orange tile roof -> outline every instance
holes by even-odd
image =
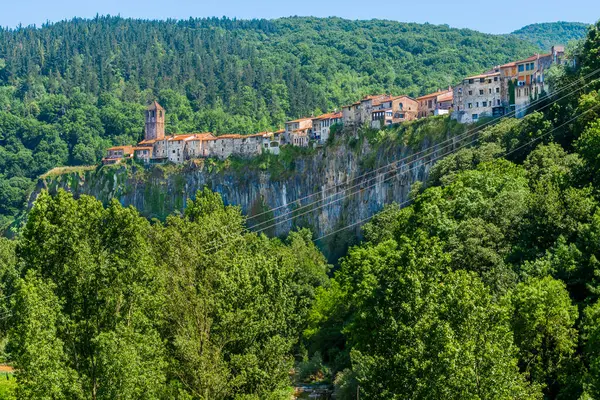
[[[287,121],[286,120],[286,124],[297,122],[301,122],[303,121],[310,120],[313,118],[311,117],[303,117],[305,118],[300,118],[295,120]]]
[[[435,92],[421,96],[416,98],[417,101],[420,100],[432,97],[437,97],[437,96],[445,94],[449,92],[448,90],[442,90]],[[450,92],[451,94],[451,91]]]
[[[108,150],[131,150],[133,146],[127,145],[123,146],[114,146],[107,149]]]
[[[241,138],[242,136],[243,135],[235,134],[224,134],[214,137],[217,139],[232,139]]]
[[[157,139],[151,139],[147,140],[144,140],[138,143],[138,145],[150,144],[150,145],[155,143],[155,142],[159,140]]]
[[[548,54],[536,54],[532,56],[522,60],[515,61],[515,64],[519,64],[524,62],[528,62],[537,60],[539,58],[547,57],[553,55],[550,53],[546,53]]]
[[[214,135],[210,132],[206,132],[204,133],[195,133],[194,132],[193,137],[189,138],[190,141],[200,141],[207,140],[214,137]]]
[[[331,113],[327,113],[314,118],[314,119],[321,120],[330,119],[341,118],[342,116],[342,112],[333,112]]]
[[[446,93],[445,93],[438,96],[437,99],[438,102],[451,101],[453,100],[453,92],[451,91]]]
[[[395,100],[401,98],[405,98],[415,101],[413,100],[416,100],[411,97],[407,95],[398,95],[400,96],[395,96],[390,99],[391,100]]]
[[[170,137],[167,138],[168,141],[180,141],[188,139],[193,137],[195,135],[193,134],[181,134],[177,135],[174,135]]]

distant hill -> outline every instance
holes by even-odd
[[[561,22],[541,23],[528,25],[511,33],[512,35],[529,42],[545,50],[549,49],[553,45],[557,44],[566,45],[569,41],[581,39],[585,37],[589,25],[577,22]]]
[[[97,163],[107,147],[113,144],[136,143],[142,135],[144,103],[157,98],[167,111],[167,132],[251,133],[281,127],[285,120],[331,110],[353,101],[368,93],[383,93],[419,95],[455,84],[468,74],[481,72],[492,66],[528,56],[539,50],[532,44],[507,35],[493,35],[441,25],[406,23],[382,20],[354,21],[337,18],[294,17],[271,20],[196,19],[156,21],[106,17],[75,19],[35,28],[0,29],[0,227],[4,216],[16,213],[22,206],[26,192],[37,176],[58,165],[84,165]]]

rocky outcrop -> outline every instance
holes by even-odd
[[[76,197],[85,194],[92,195],[104,202],[116,197],[123,205],[134,205],[144,216],[161,219],[173,212],[182,211],[188,199],[193,199],[196,192],[206,186],[221,194],[226,204],[237,205],[249,217],[248,225],[251,229],[273,235],[284,235],[295,227],[308,227],[313,230],[315,237],[324,237],[318,243],[324,252],[332,259],[343,252],[363,222],[382,209],[385,204],[406,202],[413,183],[426,180],[432,163],[452,149],[445,141],[453,136],[447,132],[440,132],[420,138],[417,145],[406,145],[415,138],[402,137],[402,131],[395,137],[379,140],[375,146],[365,139],[338,140],[335,144],[301,154],[295,154],[285,170],[262,165],[259,161],[218,162],[211,160],[196,160],[183,166],[166,165],[147,168],[134,165],[108,166],[81,172],[70,172],[41,179],[33,198],[42,188],[54,192],[59,188],[72,192]],[[404,160],[392,167],[387,164],[398,160]]]

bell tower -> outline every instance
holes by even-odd
[[[165,112],[164,108],[159,105],[155,100],[147,108],[145,116],[145,133],[144,140],[151,140],[155,139],[162,140],[164,137],[164,130]]]

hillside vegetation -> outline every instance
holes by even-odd
[[[292,382],[324,382],[334,386],[337,400],[366,399],[600,399],[600,81],[598,73],[583,86],[580,78],[600,69],[600,22],[591,29],[583,46],[578,71],[563,71],[558,86],[577,85],[571,94],[519,120],[507,118],[481,132],[479,143],[442,159],[432,170],[426,186],[413,187],[410,206],[390,205],[364,226],[365,242],[351,248],[333,275],[306,228],[278,240],[246,231],[240,209],[224,206],[222,198],[206,189],[200,192],[181,215],[171,215],[163,222],[146,220],[132,207],[125,208],[115,199],[107,207],[88,195],[76,200],[62,190],[55,197],[41,193],[16,241],[0,238],[0,327],[3,358],[14,364],[17,380],[16,395],[23,399],[106,399],[121,398],[223,400],[290,399]]]
[[[455,83],[464,76],[504,62],[529,55],[536,51],[536,46],[512,37],[491,35],[439,25],[401,23],[381,20],[351,21],[338,18],[287,18],[272,20],[193,19],[182,21],[148,21],[99,16],[92,20],[76,19],[36,28],[0,29],[0,226],[5,225],[23,206],[24,196],[37,176],[56,166],[96,164],[109,145],[135,143],[141,138],[143,127],[143,108],[149,100],[156,99],[167,109],[167,132],[211,131],[218,133],[252,133],[280,127],[286,119],[331,110],[369,93],[386,92],[418,95]]]
[[[586,35],[589,25],[577,22],[554,22],[552,23],[541,23],[528,25],[511,33],[511,35],[523,40],[530,42],[537,46],[544,51],[548,51],[552,45],[565,45],[572,41],[582,39]]]

